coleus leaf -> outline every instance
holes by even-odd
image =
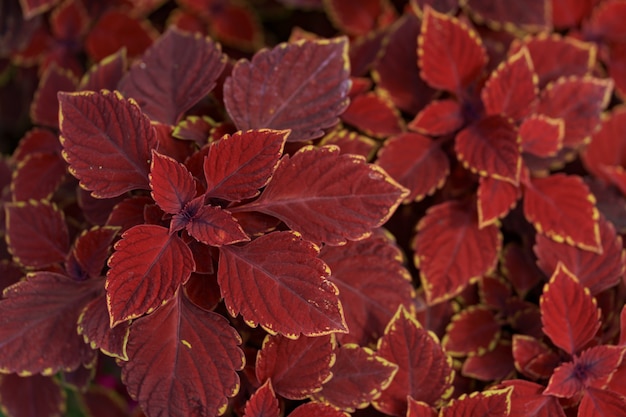
[[[425,6],[421,30],[418,40],[418,64],[420,68],[420,75],[431,87],[459,94],[479,77],[487,62],[487,54],[478,34],[473,30],[456,18],[435,11],[429,6]]]
[[[480,355],[468,356],[465,360],[461,369],[461,375],[485,382],[502,380],[511,377],[516,371],[514,365],[512,353],[512,346],[510,341],[505,339],[500,339],[493,350],[487,351]]]
[[[552,349],[543,343],[531,336],[516,334],[513,337],[513,346],[512,348],[515,368],[524,375],[534,379],[548,379],[552,375],[554,368],[558,366],[561,362],[560,356]]]
[[[611,176],[607,174],[606,167],[615,166],[615,167],[626,166],[626,142],[622,136],[621,133],[626,125],[626,106],[617,106],[604,115],[599,129],[592,136],[591,142],[581,154],[582,161],[586,169],[596,176],[608,182],[612,182]]]
[[[332,377],[331,367],[335,361],[335,355],[336,343],[333,335],[328,335],[316,337],[308,337],[302,336],[294,340],[286,338],[280,335],[267,335],[257,356],[255,370],[257,379],[262,382],[270,379],[275,392],[285,398],[296,400],[300,400],[322,389],[322,385]]]
[[[574,0],[552,0],[552,17],[554,26],[560,29],[578,25],[584,18],[590,15],[592,10],[596,3],[596,0],[586,0],[582,1]]]
[[[544,386],[534,382],[518,379],[502,381],[501,386],[514,388],[511,394],[511,404],[509,417],[526,417],[530,415],[538,417],[566,417],[563,409],[559,403],[557,398],[549,395],[543,395]]]
[[[59,381],[52,377],[37,375],[25,377],[14,374],[0,375],[0,403],[4,414],[11,417],[32,417],[39,416],[60,417],[65,414],[66,408],[66,401],[65,394]]]
[[[479,228],[476,210],[469,208],[467,203],[455,201],[448,201],[430,208],[417,225],[417,234],[414,245],[416,266],[420,269],[420,276],[426,295],[426,301],[431,305],[454,297],[473,281],[488,273],[495,267],[502,242],[502,238],[497,226],[491,225]],[[456,254],[452,258],[449,254]]]
[[[137,400],[148,416],[186,417],[192,415],[222,415],[226,410],[228,399],[239,391],[239,377],[236,373],[244,366],[244,356],[239,347],[241,338],[224,317],[196,306],[179,290],[176,296],[149,315],[136,320],[132,324],[127,346],[128,361],[122,363],[122,379],[133,399]]]
[[[352,154],[364,156],[368,161],[376,151],[378,147],[377,141],[367,136],[357,133],[359,132],[350,131],[344,128],[333,130],[323,137],[319,144],[320,146],[335,145],[339,147],[342,154]]]
[[[624,397],[615,392],[602,389],[592,388],[587,388],[578,408],[578,415],[581,416],[597,417],[614,416],[618,416],[622,417],[626,415],[626,401]]]
[[[84,231],[76,238],[71,253],[71,257],[77,262],[79,269],[79,273],[74,275],[73,278],[78,279],[95,278],[100,276],[108,258],[111,244],[119,229],[115,227],[107,226],[102,227],[97,226]],[[66,269],[71,272],[67,266],[66,264]]]
[[[61,0],[20,0],[20,3],[25,19],[30,19],[35,16],[43,13],[47,11],[56,5]]]
[[[355,344],[344,344],[336,352],[336,359],[331,369],[332,378],[323,385],[321,391],[312,394],[312,398],[318,401],[332,405],[348,412],[367,407],[373,399],[377,398],[382,390],[386,389],[393,379],[398,369],[396,365],[378,356],[371,349],[359,347]]]
[[[583,286],[579,281],[563,264],[559,263],[544,290],[540,300],[541,318],[544,333],[550,338],[553,343],[571,355],[577,353],[592,340],[601,325],[600,318],[601,313],[597,306],[597,302],[591,295],[588,289]]]
[[[323,3],[328,16],[335,26],[342,31],[353,36],[360,36],[365,35],[384,23],[385,20],[393,20],[394,12],[393,6],[386,0],[368,0],[360,2],[358,5],[356,3],[344,2],[340,0],[325,0]]]
[[[115,251],[109,259],[109,269],[106,282],[107,301],[112,327],[124,321],[149,313],[172,297],[180,285],[185,283],[196,267],[190,248],[175,234],[170,234],[166,227],[145,224],[132,227],[122,234],[122,239],[115,244]]]
[[[51,197],[65,178],[67,170],[67,165],[59,154],[45,153],[34,153],[29,155],[18,164],[13,174],[11,186],[14,201],[41,200],[47,200]]]
[[[179,230],[184,225],[188,233],[195,239],[207,245],[216,246],[227,245],[250,240],[238,222],[228,211],[216,206],[207,205],[203,205],[203,195],[187,204],[182,212],[174,216],[170,225],[170,231]]]
[[[254,55],[251,61],[240,60],[234,67],[231,75],[224,84],[224,105],[239,130],[245,131],[250,129],[269,128],[278,130],[291,129],[290,141],[303,141],[323,136],[323,129],[336,125],[339,116],[348,105],[347,95],[350,83],[347,51],[348,43],[346,38],[338,38],[330,40],[300,41],[289,44],[281,44],[271,50],[263,50]],[[266,88],[258,89],[263,84]]]
[[[119,324],[113,328],[110,327],[110,318],[105,294],[102,295],[88,303],[82,311],[78,319],[78,333],[83,336],[84,342],[89,344],[92,349],[99,349],[104,354],[124,360],[128,360],[126,349],[126,345],[128,338],[130,322],[124,322]]]
[[[329,405],[318,403],[312,402],[303,404],[294,409],[287,417],[308,417],[312,416],[321,417],[349,417],[348,413],[341,411]]]
[[[78,41],[84,36],[90,22],[90,18],[82,2],[73,0],[67,0],[62,2],[59,6],[54,9],[50,16],[50,29],[52,34],[56,39],[67,42]]]
[[[180,212],[188,202],[192,200],[196,194],[196,184],[192,175],[186,167],[172,158],[161,154],[152,149],[152,154],[149,178],[152,197],[162,210],[167,213],[176,214]]]
[[[465,118],[462,112],[462,108],[459,102],[454,99],[443,99],[441,100],[433,100],[422,109],[408,125],[409,129],[425,135],[439,136],[452,133],[461,128],[465,122]]]
[[[354,97],[345,111],[341,116],[341,120],[347,124],[351,125],[363,132],[371,136],[382,139],[388,136],[401,133],[404,129],[403,120],[398,110],[390,99],[376,92],[370,92]]]
[[[529,31],[536,32],[549,28],[550,22],[550,10],[549,6],[550,2],[545,0],[532,0],[527,2],[523,5],[519,4],[510,4],[509,2],[501,0],[490,1],[480,0],[467,0],[466,5],[470,10],[474,18],[482,22],[486,21],[490,25],[495,28],[500,28],[508,26],[519,27]]]
[[[113,388],[108,388],[101,385],[92,384],[87,388],[77,393],[79,407],[81,411],[87,414],[91,417],[127,417],[129,413],[129,408],[127,403],[121,395]]]
[[[270,380],[269,379],[259,387],[246,403],[245,408],[245,413],[243,417],[279,417],[280,413],[279,404]]]
[[[346,332],[347,328],[335,285],[327,279],[330,272],[326,264],[317,257],[320,249],[293,232],[275,232],[262,236],[243,246],[223,246],[220,250],[218,278],[223,298],[230,313],[234,316],[240,313],[249,325],[260,325],[271,333],[279,333],[289,337],[296,337],[301,333],[308,336],[314,336],[337,332]],[[281,299],[280,304],[273,301],[277,298]]]
[[[598,39],[601,39],[605,42],[620,42],[626,40],[626,32],[621,24],[621,18],[626,12],[626,7],[619,1],[606,1],[594,10],[588,23],[585,27],[586,36],[594,36]]]
[[[492,350],[500,337],[501,324],[498,322],[489,308],[478,305],[469,307],[452,317],[450,324],[446,327],[446,333],[442,341],[442,345],[446,352],[452,356],[464,356],[477,354],[479,355],[488,350]]]
[[[515,206],[522,195],[521,188],[514,185],[509,182],[497,180],[492,177],[480,177],[477,193],[477,200],[478,222],[481,229],[486,226],[496,223],[498,219],[504,218]]]
[[[54,63],[48,66],[41,77],[38,88],[31,104],[30,111],[31,118],[35,124],[56,128],[59,126],[59,103],[57,99],[57,93],[62,92],[72,92],[77,89],[78,81],[71,72],[60,68]]]
[[[374,407],[382,412],[396,416],[405,416],[407,409],[407,396],[435,407],[449,394],[454,371],[453,371],[451,358],[445,354],[436,336],[424,329],[401,305],[396,314],[389,323],[384,335],[379,339],[377,353],[381,357],[399,366],[398,370],[391,383],[373,403]]]
[[[98,91],[103,89],[110,90],[114,90],[124,75],[127,67],[127,58],[125,49],[121,49],[115,53],[106,57],[98,63],[92,66],[86,74],[82,78],[77,90],[86,91]]]
[[[272,179],[258,199],[251,203],[230,210],[234,213],[241,211],[258,211],[279,218],[292,229],[302,234],[304,238],[316,243],[322,242],[332,245],[342,245],[348,240],[358,240],[367,237],[373,228],[380,226],[387,220],[406,195],[407,191],[393,180],[381,168],[366,163],[363,157],[352,155],[340,155],[338,147],[330,146],[318,148],[306,146],[291,157],[287,155],[281,159]]]
[[[462,395],[457,399],[452,400],[449,405],[441,409],[440,414],[441,417],[493,417],[508,416],[511,411],[511,396],[514,388],[496,389],[491,388],[481,392],[474,392],[468,395],[466,394]]]
[[[99,198],[108,198],[118,196],[130,190],[139,189],[149,189],[148,178],[152,148],[156,148],[157,141],[154,129],[150,124],[150,120],[143,114],[135,102],[126,100],[117,92],[102,91],[102,92],[59,93],[59,112],[61,139],[64,148],[63,155],[70,166],[69,170],[80,182],[83,187],[92,191],[93,196]]]
[[[438,414],[434,408],[427,404],[421,401],[417,401],[413,399],[409,396],[407,399],[408,403],[408,407],[406,417],[437,417]]]
[[[541,157],[547,157],[554,156],[562,149],[565,132],[565,124],[563,119],[556,119],[541,115],[535,114],[525,118],[519,128],[519,133],[522,151]]]
[[[120,83],[119,88],[125,96],[134,98],[144,112],[151,120],[172,125],[177,123],[181,115],[206,95],[215,87],[217,79],[225,67],[226,57],[221,51],[220,46],[211,40],[198,34],[187,33],[171,27],[145,52],[141,60],[133,66]]]
[[[561,174],[555,174],[545,178],[534,178],[524,182],[524,194],[523,209],[526,219],[534,225],[537,232],[546,236],[558,242],[564,242],[582,249],[599,253],[602,249],[600,232],[598,224],[599,213],[595,205],[595,199],[580,177]]]
[[[77,333],[77,321],[83,307],[102,291],[102,280],[77,281],[61,274],[50,272],[35,272],[27,275],[26,280],[17,283],[4,290],[4,297],[0,304],[0,369],[5,373],[34,374],[52,375],[59,371],[71,371],[84,364],[90,364],[94,357],[94,352]],[[41,346],[48,346],[42,352]]]

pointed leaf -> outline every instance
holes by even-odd
[[[541,157],[547,157],[554,156],[562,149],[565,132],[565,124],[563,119],[556,119],[541,115],[532,115],[524,119],[519,129],[519,135],[521,139],[522,151]]]
[[[256,376],[259,381],[271,380],[276,393],[287,399],[300,400],[322,389],[322,384],[332,378],[331,367],[335,360],[336,343],[333,335],[314,337],[300,337],[294,340],[279,335],[273,336],[267,335],[261,349],[257,355],[256,368]]]
[[[509,182],[497,180],[491,177],[480,177],[477,193],[477,204],[479,227],[482,228],[486,226],[494,224],[500,219],[504,218],[516,205],[522,194],[521,189],[517,187]]]
[[[98,63],[92,66],[86,74],[82,78],[79,85],[78,90],[88,91],[86,90],[97,91],[104,89],[111,90],[116,89],[126,70],[127,64],[126,49],[122,49],[117,52],[106,57]]]
[[[117,234],[118,228],[109,226],[101,227],[97,226],[83,232],[76,239],[71,253],[74,258],[80,267],[81,277],[73,276],[77,279],[94,278],[101,276],[104,267],[109,256],[111,243]]]
[[[63,93],[59,94],[60,109],[59,114],[61,134],[61,142],[64,148],[63,154],[70,167],[70,172],[79,179],[83,187],[92,191],[93,196],[99,198],[108,198],[117,196],[134,189],[148,189],[148,177],[151,155],[150,150],[157,147],[156,134],[148,119],[134,102],[125,100],[116,92],[103,91],[98,93],[94,92],[85,92],[69,94]]]
[[[336,286],[328,280],[329,270],[326,264],[317,257],[320,249],[293,232],[274,232],[260,237],[244,246],[223,246],[220,251],[218,278],[223,298],[230,313],[234,316],[240,313],[246,322],[254,326],[260,325],[271,333],[279,333],[293,338],[301,333],[310,336],[347,331],[345,321]],[[273,302],[278,298],[281,302]]]
[[[20,162],[14,172],[11,186],[14,201],[41,200],[50,199],[65,178],[67,170],[67,165],[59,154],[45,153],[34,153],[29,155]]]
[[[381,168],[366,163],[364,158],[354,155],[341,155],[338,148],[333,146],[318,148],[308,146],[303,148],[290,158],[286,156],[282,158],[272,180],[266,187],[259,199],[241,208],[247,211],[254,210],[279,218],[292,229],[302,234],[304,238],[316,243],[324,242],[331,245],[340,245],[349,240],[358,240],[367,237],[373,228],[380,226],[388,219],[406,195],[406,190],[396,183]]]
[[[89,344],[92,349],[98,349],[106,355],[124,360],[128,360],[126,349],[126,343],[128,340],[130,322],[123,322],[113,328],[110,327],[110,318],[107,306],[106,296],[103,294],[87,304],[80,314],[78,321],[78,333],[83,336],[84,342]]]
[[[426,294],[426,300],[431,305],[454,297],[473,281],[490,272],[495,267],[502,240],[498,227],[491,225],[480,229],[478,225],[477,213],[469,208],[466,204],[454,201],[449,201],[430,208],[417,226],[417,235],[414,246],[416,267],[420,268],[420,278]]]
[[[60,417],[65,415],[66,407],[66,396],[59,382],[55,378],[39,375],[24,377],[14,374],[0,375],[0,403],[4,414],[10,417]]]
[[[384,138],[388,136],[401,133],[404,129],[403,121],[399,112],[395,107],[392,101],[384,96],[375,92],[371,92],[359,95],[352,99],[349,106],[341,116],[341,120],[345,123],[353,126],[368,135],[378,138]]]
[[[323,3],[328,16],[335,26],[343,32],[353,36],[365,35],[374,30],[379,26],[384,18],[393,19],[393,6],[385,0],[367,0],[356,3],[347,2],[340,0],[325,0]]]
[[[373,403],[374,407],[382,412],[396,416],[405,416],[407,409],[407,396],[430,405],[434,406],[449,394],[453,376],[452,361],[450,357],[445,354],[436,336],[422,327],[403,307],[399,307],[397,313],[389,323],[382,338],[378,342],[378,355],[399,367],[397,372],[391,383]]]
[[[550,338],[553,343],[571,355],[577,353],[591,341],[600,327],[600,311],[597,306],[596,300],[592,297],[588,289],[582,286],[579,281],[563,264],[559,263],[544,290],[540,300],[541,318],[544,333]]]
[[[458,101],[451,99],[443,99],[441,100],[434,100],[424,107],[408,125],[409,129],[425,135],[438,136],[452,133],[461,128],[465,122],[465,118],[462,112],[462,108]]]
[[[626,417],[626,401],[624,397],[612,391],[594,388],[588,388],[583,397],[578,408],[578,415],[588,417]]]
[[[545,0],[531,0],[527,1],[523,4],[512,4],[505,0],[467,0],[466,5],[470,10],[475,19],[482,22],[486,21],[490,25],[495,28],[504,28],[516,27],[535,32],[548,29],[550,28],[550,10],[549,6],[550,2]]]
[[[225,67],[226,56],[222,54],[220,46],[209,39],[197,34],[186,33],[172,26],[145,52],[141,60],[133,66],[120,83],[119,88],[125,96],[134,98],[144,112],[151,120],[172,125],[177,123],[181,115],[205,96],[215,87],[217,79]]]
[[[74,0],[66,0],[56,7],[50,15],[50,27],[52,35],[60,41],[73,42],[77,41],[84,36],[90,22],[88,13],[82,2]]]
[[[55,64],[49,65],[41,77],[38,88],[31,104],[30,110],[31,118],[35,124],[57,128],[59,125],[59,103],[57,99],[57,93],[62,92],[72,92],[77,89],[78,81],[71,72],[60,68]]]
[[[511,398],[511,407],[509,417],[525,417],[529,416],[544,417],[565,417],[565,414],[556,397],[541,394],[545,387],[534,382],[517,379],[504,381],[501,385],[505,387],[513,387]]]
[[[290,141],[304,141],[322,136],[323,130],[338,123],[338,115],[344,111],[348,104],[347,95],[350,83],[347,50],[348,44],[346,38],[337,38],[332,40],[300,41],[290,44],[281,44],[271,50],[263,50],[254,55],[251,61],[239,61],[224,85],[224,103],[228,112],[239,130],[269,128],[278,130],[291,129]],[[267,87],[261,89],[259,85]]]
[[[122,239],[115,244],[115,251],[108,261],[110,269],[107,274],[106,286],[107,294],[107,303],[110,315],[111,328],[119,323],[151,312],[173,296],[178,287],[186,281],[195,269],[192,253],[188,246],[176,235],[170,235],[165,227],[154,225],[137,225],[122,234]]]
[[[482,392],[475,392],[468,395],[464,394],[457,399],[451,401],[449,405],[442,409],[440,416],[443,417],[495,417],[508,416],[511,411],[511,397],[513,390],[511,387],[502,389],[489,389]]]
[[[267,185],[278,164],[279,159],[282,154],[284,145],[289,135],[288,131],[276,131],[269,129],[260,129],[228,135],[210,145],[207,156],[204,161],[204,175],[207,185],[207,196],[215,198],[219,198],[231,201],[238,201],[254,197],[259,194],[259,189]]]
[[[221,315],[196,307],[182,292],[178,290],[178,295],[150,315],[133,322],[127,346],[129,360],[122,363],[122,379],[132,398],[137,400],[147,415],[156,416],[187,417],[193,415],[222,415],[226,410],[229,398],[239,391],[239,377],[236,371],[243,369],[244,357],[239,347],[242,339]]]
[[[186,204],[194,198],[196,193],[196,185],[192,175],[184,165],[169,157],[152,150],[152,159],[149,177],[150,182],[151,194],[155,201],[164,212],[172,214],[176,214],[180,212]]]
[[[513,349],[514,363],[517,370],[524,375],[534,379],[547,379],[552,375],[554,368],[561,363],[561,359],[558,354],[550,348],[533,337],[516,333],[513,337]]]
[[[407,412],[406,417],[437,417],[438,413],[436,412],[434,408],[425,403],[421,401],[417,401],[409,397],[408,398],[408,408]]]
[[[477,81],[487,62],[487,54],[478,34],[473,30],[456,18],[435,11],[427,5],[424,9],[421,31],[418,40],[418,64],[421,70],[420,75],[431,87],[455,93],[459,93],[473,82]]]
[[[279,404],[270,380],[268,379],[264,384],[259,387],[246,403],[244,417],[280,417],[280,413]]]
[[[446,329],[446,333],[442,341],[442,345],[446,352],[452,356],[464,356],[476,354],[483,354],[485,351],[493,349],[500,336],[500,325],[489,308],[481,306],[471,306],[454,315]]]
[[[208,205],[204,205],[192,216],[186,227],[186,229],[193,238],[205,244],[213,246],[219,246],[232,244],[240,242],[249,241],[250,239],[239,224],[237,220],[226,210],[216,207]]]

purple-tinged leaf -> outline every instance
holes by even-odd
[[[185,166],[168,156],[162,155],[154,150],[152,150],[152,159],[149,176],[150,182],[151,194],[155,201],[164,212],[172,214],[178,214],[184,207],[184,206],[194,198],[196,194],[196,185],[192,175]]]

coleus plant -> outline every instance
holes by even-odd
[[[299,11],[321,25],[292,31],[289,41],[246,55],[276,34],[264,36],[254,12],[269,13],[270,5],[214,0],[112,2],[23,0],[18,6],[31,21],[9,33],[11,65],[39,64],[38,86],[29,109],[33,126],[1,165],[6,240],[0,309],[0,405],[7,416],[101,415],[194,416],[378,416],[622,416],[626,407],[624,255],[622,233],[626,232],[622,147],[621,27],[611,19],[626,13],[623,1],[563,1],[512,2],[283,0],[284,10],[317,10],[321,14]],[[17,6],[10,1],[6,20],[12,21]],[[84,67],[82,46],[95,65]],[[230,48],[228,56],[208,33]]]

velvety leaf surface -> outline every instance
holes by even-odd
[[[505,0],[467,0],[466,5],[478,21],[485,21],[499,28],[508,24],[516,27],[520,27],[532,31],[538,31],[549,28],[550,10],[548,6],[549,2],[545,0],[530,0],[523,3],[525,4],[513,4]]]
[[[14,201],[40,200],[49,199],[57,189],[64,179],[67,172],[67,165],[59,154],[45,153],[33,153],[20,162],[14,172],[11,186]]]
[[[336,285],[339,291],[339,298],[343,305],[350,307],[344,311],[349,333],[336,335],[341,343],[350,342],[365,346],[376,341],[383,333],[386,326],[401,305],[408,309],[413,303],[414,293],[409,272],[403,267],[403,256],[399,248],[384,234],[375,234],[369,238],[337,247],[325,246],[320,253],[320,257],[331,269],[330,281]]]
[[[172,214],[176,214],[180,212],[186,204],[194,198],[196,194],[196,185],[192,175],[184,165],[169,157],[152,150],[151,164],[149,178],[150,182],[151,194],[155,201],[164,212]]]
[[[147,116],[152,120],[171,125],[176,123],[182,114],[212,90],[225,66],[226,57],[222,53],[219,45],[197,33],[193,34],[170,28],[147,50],[140,61],[134,65],[121,82],[119,88],[125,96],[134,98]]]
[[[431,87],[459,94],[463,89],[476,80],[483,70],[487,62],[487,55],[479,36],[475,31],[454,17],[437,12],[427,6],[424,10],[421,31],[418,40],[418,64],[421,70],[420,75]]]
[[[303,148],[291,157],[285,156],[281,159],[272,179],[258,199],[252,203],[241,207],[241,209],[258,211],[278,218],[284,222],[292,229],[302,234],[304,238],[316,243],[323,242],[332,245],[344,244],[348,240],[359,240],[369,235],[372,229],[384,223],[391,215],[406,195],[406,190],[396,183],[381,168],[366,163],[363,158],[355,155],[341,155],[338,148],[333,146],[318,148],[308,146]]]
[[[128,360],[126,349],[126,343],[128,339],[129,329],[130,322],[122,322],[112,329],[110,326],[110,318],[107,306],[106,295],[102,294],[85,306],[80,315],[78,321],[78,333],[82,335],[85,342],[89,344],[93,349],[99,349],[104,354],[124,360]]]
[[[109,226],[103,227],[94,227],[84,231],[76,238],[71,254],[80,267],[80,276],[74,276],[76,279],[95,278],[100,276],[105,265],[110,252],[110,246],[118,231],[118,228]]]
[[[269,128],[278,130],[291,129],[290,141],[302,141],[322,136],[323,130],[336,124],[339,116],[348,105],[347,94],[350,86],[347,58],[347,38],[337,38],[332,40],[300,41],[289,44],[281,44],[271,50],[263,50],[254,55],[251,61],[240,60],[233,69],[232,76],[227,79],[224,85],[224,103],[229,114],[239,129],[244,131],[250,129]],[[258,88],[262,84],[267,88]]]
[[[239,346],[241,339],[225,318],[216,313],[204,310],[196,306],[179,291],[177,296],[151,314],[133,322],[127,346],[128,361],[122,363],[122,379],[132,397],[137,400],[147,415],[155,417],[181,417],[209,415],[214,416],[224,414],[229,399],[239,391],[239,377],[236,371],[243,369],[244,358]]]
[[[562,149],[565,132],[565,125],[563,119],[555,119],[542,115],[532,115],[524,119],[519,128],[519,135],[523,152],[527,152],[540,157],[548,157],[556,155],[558,151]]]
[[[148,189],[148,177],[151,155],[151,149],[156,148],[156,134],[148,119],[134,102],[126,100],[117,92],[85,92],[69,94],[59,93],[60,108],[59,113],[61,136],[61,142],[64,148],[63,155],[70,166],[70,173],[80,180],[82,187],[92,191],[93,197],[104,198],[114,197],[134,189]]]
[[[246,403],[244,417],[279,417],[280,413],[279,404],[270,380],[268,379],[264,384],[259,387]]]
[[[588,388],[579,405],[578,412],[578,416],[600,417],[611,416],[618,417],[622,417],[626,416],[626,402],[624,397],[612,391],[594,388]]]
[[[420,270],[420,278],[425,291],[427,302],[431,305],[451,298],[458,294],[474,280],[486,274],[495,267],[502,240],[498,227],[491,225],[479,229],[477,213],[469,208],[467,204],[455,201],[449,201],[430,208],[418,224],[414,248],[416,265]],[[449,254],[456,254],[452,258]]]
[[[51,377],[39,375],[34,375],[26,377],[22,377],[15,374],[0,375],[0,403],[4,414],[8,417],[61,417],[65,415],[66,405],[66,401],[65,394],[58,381]]]
[[[63,213],[56,205],[45,201],[38,202],[30,201],[5,204],[6,220],[6,238],[8,249],[12,256],[14,261],[24,266],[36,268],[40,268],[63,261],[69,249],[69,234]]]
[[[469,307],[452,317],[450,324],[447,326],[446,333],[442,341],[442,345],[446,352],[452,356],[466,356],[472,354],[481,354],[495,347],[495,344],[500,336],[500,325],[489,308],[478,305]]]
[[[278,164],[279,159],[282,154],[285,142],[290,135],[288,131],[276,131],[269,129],[260,129],[228,135],[210,145],[207,156],[204,161],[204,175],[207,185],[207,196],[232,201],[238,201],[257,196],[260,188],[264,187],[269,181]]]
[[[368,135],[382,139],[388,136],[401,133],[403,130],[403,122],[400,113],[395,107],[392,101],[384,96],[375,92],[370,92],[356,96],[352,99],[348,107],[341,116],[341,120],[347,124],[351,125]]]
[[[122,234],[122,239],[115,244],[115,251],[108,261],[110,269],[107,274],[106,286],[108,307],[111,318],[110,322],[112,326],[127,320],[149,313],[173,296],[179,286],[184,283],[196,268],[190,248],[176,235],[170,235],[166,228],[156,225],[137,225]]]
[[[453,376],[452,361],[444,352],[436,336],[425,329],[401,306],[394,317],[388,325],[383,336],[378,343],[378,355],[388,361],[396,364],[399,368],[391,383],[373,403],[374,407],[383,412],[396,416],[405,416],[407,409],[407,396],[435,407],[449,392]]]
[[[348,412],[367,407],[371,401],[379,396],[382,390],[386,389],[393,379],[398,367],[394,364],[378,356],[371,349],[359,347],[355,344],[344,344],[336,352],[336,360],[331,368],[332,378],[324,384],[321,390],[311,395],[315,400],[332,405]]]
[[[112,90],[116,89],[126,70],[127,64],[126,49],[122,49],[117,52],[106,57],[98,63],[93,65],[89,70],[82,78],[77,90],[90,91],[98,91],[102,89]]]
[[[205,244],[213,246],[218,246],[227,245],[250,240],[236,219],[227,211],[218,207],[207,205],[203,205],[196,209],[191,205],[196,205],[202,201],[202,196],[196,200],[191,202],[182,213],[173,217],[172,221],[172,225],[179,220],[187,220],[186,217],[190,217],[186,225],[186,229],[193,238]]]
[[[276,232],[261,236],[244,246],[225,246],[221,248],[218,272],[218,280],[225,303],[231,315],[241,314],[246,322],[252,325],[260,325],[272,333],[280,333],[294,338],[301,333],[310,336],[321,335],[336,332],[346,332],[347,328],[339,300],[337,287],[327,279],[330,273],[328,266],[318,257],[319,249],[293,232]]]
[[[59,127],[59,104],[57,97],[57,92],[71,92],[75,91],[78,84],[78,81],[70,71],[63,70],[55,64],[51,64],[45,71],[40,80],[38,88],[31,104],[30,111],[31,119],[37,124],[54,128]]]
[[[451,99],[443,99],[441,100],[434,100],[425,106],[408,125],[409,129],[425,135],[438,136],[452,133],[461,128],[465,122],[465,118],[463,115],[461,106],[458,101]]]
[[[405,133],[386,139],[383,146],[378,152],[376,164],[383,168],[389,175],[411,192],[405,197],[404,202],[419,201],[443,186],[450,170],[448,157],[441,148],[441,144],[417,133]]]
[[[77,333],[77,321],[80,313],[84,306],[102,291],[102,280],[93,280],[78,282],[58,273],[48,272],[36,272],[28,275],[26,280],[13,285],[4,290],[4,297],[0,304],[0,369],[6,373],[32,374],[37,373],[51,375],[61,370],[72,370],[91,362],[95,354]]]
[[[545,178],[534,178],[529,182],[525,182],[523,209],[526,219],[534,225],[537,232],[546,236],[557,242],[564,242],[588,251],[601,252],[601,237],[598,222],[599,215],[595,205],[595,199],[580,177],[561,174],[555,174]]]
[[[548,395],[543,395],[544,386],[534,382],[518,379],[504,381],[501,385],[505,387],[514,387],[511,396],[511,404],[509,417],[525,417],[530,415],[538,417],[566,417],[563,409],[556,398]]]
[[[261,381],[271,380],[275,392],[286,399],[300,400],[322,389],[322,384],[332,378],[331,367],[335,360],[335,353],[336,343],[333,335],[310,337],[301,336],[297,339],[289,339],[280,335],[267,335],[257,356],[255,371],[257,379]]]
[[[482,392],[474,392],[468,395],[463,395],[457,399],[452,400],[450,404],[441,410],[440,417],[497,417],[509,415],[511,408],[511,400],[512,388],[505,388],[503,389],[489,389]]]
[[[550,338],[553,343],[570,354],[574,354],[578,352],[590,342],[600,327],[600,311],[597,306],[596,300],[592,297],[588,289],[583,286],[579,281],[563,264],[559,264],[550,279],[544,290],[540,300],[541,318],[544,333]]]

